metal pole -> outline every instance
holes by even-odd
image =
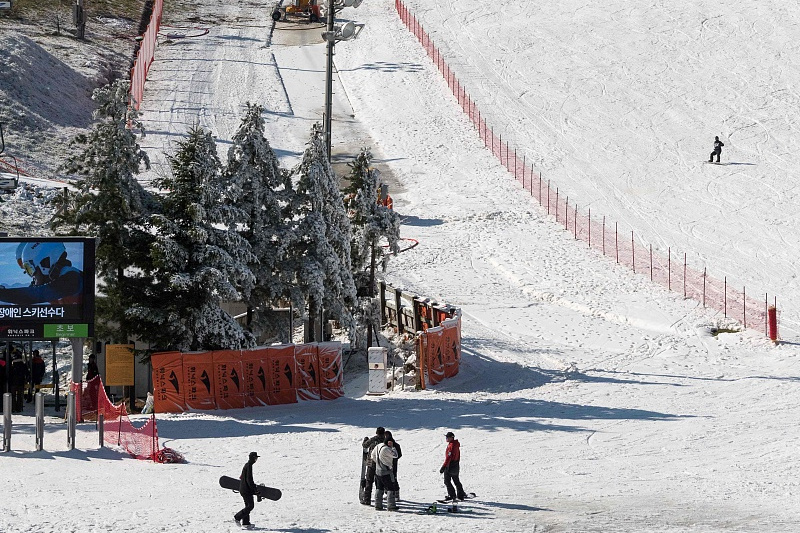
[[[4,423],[3,444],[3,452],[9,452],[11,448],[12,415],[12,397],[11,393],[3,393],[3,419]]]
[[[97,421],[98,427],[99,444],[100,448],[104,448],[104,414],[101,412],[99,412]]]
[[[57,341],[51,341],[52,352],[53,358],[53,381],[54,389],[53,387],[54,394],[55,408],[55,412],[60,412],[60,401],[59,376],[57,371],[56,360],[56,349]]]
[[[37,451],[42,451],[43,447],[44,425],[44,394],[38,391],[35,395],[35,421],[36,438],[35,442]]]
[[[334,37],[333,39],[335,13],[334,0],[329,0],[327,12],[327,29],[328,35],[327,40],[326,83],[324,124],[324,129],[326,152],[329,163],[331,160],[331,133],[332,111],[332,76],[334,48]]]
[[[67,413],[68,423],[67,444],[69,450],[74,450],[75,446],[76,422],[76,397],[74,391],[70,391],[67,396]]]

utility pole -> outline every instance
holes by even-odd
[[[76,26],[77,30],[77,34],[76,35],[79,40],[84,40],[85,36],[85,27],[87,18],[84,6],[84,0],[76,0],[73,11],[73,21]]]
[[[331,132],[332,110],[332,82],[333,60],[335,40],[333,36],[335,32],[334,24],[335,12],[334,0],[328,0],[328,5],[326,13],[327,19],[327,25],[326,30],[330,38],[327,38],[326,86],[324,120],[324,129],[326,152],[329,163],[331,160]]]

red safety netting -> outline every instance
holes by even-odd
[[[79,420],[97,420],[99,415],[103,415],[103,439],[105,443],[119,446],[126,450],[132,457],[139,459],[148,459],[158,462],[180,462],[184,459],[179,453],[167,448],[159,449],[156,421],[154,413],[142,427],[138,428],[131,424],[124,401],[116,406],[109,400],[101,379],[98,376],[87,382],[79,383],[72,383],[71,390],[76,393],[76,412]]]
[[[457,310],[453,316],[446,319],[437,327],[429,327],[419,335],[419,359],[423,376],[421,383],[424,389],[425,384],[436,385],[444,379],[455,376],[459,371],[461,359],[461,313]]]
[[[139,109],[142,101],[145,82],[150,66],[154,59],[154,54],[163,11],[163,0],[155,0],[151,17],[145,32],[141,37],[140,46],[130,74],[131,78],[130,92],[131,98],[131,106],[137,110]]]
[[[679,293],[742,323],[744,327],[772,334],[768,331],[767,308],[776,305],[775,298],[763,293],[748,292],[746,287],[732,285],[725,276],[722,280],[709,276],[705,267],[701,270],[687,266],[687,253],[679,253],[671,249],[654,251],[651,245],[643,244],[632,231],[620,228],[618,224],[603,217],[592,217],[591,210],[581,213],[575,201],[571,202],[551,180],[543,180],[542,175],[526,162],[525,156],[520,153],[489,125],[477,105],[446,61],[419,21],[400,0],[395,0],[395,7],[402,21],[418,40],[445,80],[463,111],[474,125],[480,138],[491,152],[522,186],[552,217],[578,240],[584,241],[593,249],[671,290]]]

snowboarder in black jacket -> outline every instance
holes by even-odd
[[[258,488],[253,479],[252,467],[259,457],[256,452],[250,452],[248,461],[243,468],[240,480],[239,491],[244,501],[245,507],[233,517],[237,525],[254,527],[250,521],[250,512],[255,508],[254,495],[258,494]]]
[[[384,442],[385,427],[377,427],[375,436],[371,438],[365,438],[362,444],[364,451],[367,455],[367,465],[365,477],[366,482],[361,503],[365,505],[371,505],[373,487],[375,480],[375,474],[376,466],[371,457],[372,450],[379,444]]]
[[[722,148],[725,144],[720,141],[718,136],[715,136],[714,147],[712,152],[710,156],[709,162],[713,162],[715,154],[717,159],[715,163],[720,163],[720,159]]]

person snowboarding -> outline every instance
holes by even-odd
[[[375,478],[376,486],[375,509],[380,511],[384,510],[383,503],[384,492],[388,493],[386,510],[391,511],[397,511],[398,509],[395,498],[394,484],[393,463],[398,456],[393,442],[390,438],[386,438],[384,443],[377,445],[371,453],[372,460],[375,464]]]
[[[251,529],[255,527],[250,521],[250,512],[255,508],[254,495],[258,494],[258,488],[254,482],[252,468],[259,456],[256,452],[250,452],[248,461],[243,468],[240,478],[239,491],[244,501],[245,507],[237,513],[234,517],[235,522],[244,528]]]
[[[444,463],[440,469],[440,473],[444,475],[444,482],[448,492],[448,495],[445,501],[455,501],[457,499],[462,501],[468,497],[463,488],[459,478],[460,462],[460,444],[452,432],[447,432],[445,436],[448,444],[446,450]]]
[[[712,163],[715,155],[716,157],[716,163],[720,163],[720,159],[722,148],[725,144],[720,141],[718,136],[715,136],[714,147],[712,152],[710,156],[709,162]]]
[[[373,486],[375,479],[376,466],[371,456],[374,449],[378,444],[383,443],[384,439],[385,427],[377,427],[375,435],[371,438],[365,437],[362,443],[363,450],[366,457],[366,468],[363,480],[362,479],[363,488],[360,492],[360,502],[364,505],[371,505],[371,501]]]

